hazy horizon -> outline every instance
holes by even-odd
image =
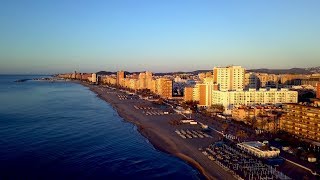
[[[178,71],[190,71],[206,69],[210,70],[215,66],[240,65],[248,69],[258,68],[285,69],[300,67],[305,68],[319,66],[320,52],[319,42],[320,22],[319,1],[277,1],[273,0],[264,2],[252,1],[194,1],[176,0],[154,1],[142,0],[132,1],[128,0],[106,1],[3,1],[0,8],[0,22],[2,26],[0,36],[0,74],[50,74],[76,71],[83,72],[112,71],[122,70],[133,71],[173,72]]]
[[[76,70],[72,70],[68,71],[59,72],[47,73],[35,73],[31,72],[23,73],[0,73],[0,75],[18,75],[16,76],[23,75],[31,75],[29,76],[38,75],[50,75],[68,73],[72,73]],[[109,70],[105,70],[101,69],[103,70],[89,71],[75,71],[78,73],[96,73],[102,71],[115,73],[118,71],[125,71],[131,73],[142,72],[149,71],[151,70],[145,69],[138,70],[136,71],[131,71],[124,69],[120,69],[113,71]],[[185,72],[191,72],[200,70],[201,71],[213,71],[213,69],[214,67],[206,69],[196,69],[192,70],[192,69],[187,71],[187,70],[168,71],[150,71],[153,73],[166,73]],[[278,70],[293,69],[291,68],[265,68],[261,67],[263,68],[253,68],[249,69],[245,68],[247,70],[261,69]],[[320,67],[320,66],[316,66],[312,67],[292,67],[295,68],[309,68]],[[226,66],[228,66],[227,64]]]

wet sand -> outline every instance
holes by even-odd
[[[145,100],[137,99],[119,100],[118,95],[125,94],[117,90],[112,90],[98,86],[83,83],[82,84],[97,94],[97,96],[104,100],[113,106],[113,107],[124,120],[134,123],[138,127],[138,131],[149,140],[150,143],[157,149],[175,156],[185,161],[197,169],[207,179],[235,179],[233,176],[211,161],[198,150],[199,147],[204,147],[218,140],[218,136],[211,139],[183,139],[174,132],[177,127],[169,124],[168,121],[175,119],[182,119],[181,115],[173,114],[158,116],[147,116],[140,110],[135,109],[134,105],[154,106],[151,103]]]

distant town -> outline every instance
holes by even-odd
[[[124,71],[119,71],[115,73],[82,73],[76,72],[56,75],[57,78],[73,81],[77,81],[89,87],[102,96],[109,102],[117,101],[126,102],[126,107],[131,104],[133,108],[132,112],[140,112],[150,120],[157,116],[165,116],[172,117],[162,120],[167,122],[169,128],[168,132],[179,138],[175,143],[185,140],[186,144],[197,139],[203,139],[185,146],[196,149],[202,157],[207,155],[207,159],[237,179],[284,179],[297,178],[318,179],[320,172],[320,73],[300,73],[290,74],[248,71],[240,66],[228,66],[226,67],[215,67],[209,71],[196,74],[188,73],[154,74],[148,71],[135,73],[131,73]],[[199,155],[193,155],[195,161],[205,167],[209,163],[204,163]],[[213,137],[209,140],[202,140],[207,137]],[[204,171],[210,171],[209,165]]]

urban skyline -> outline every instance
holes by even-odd
[[[219,65],[224,66],[234,64],[240,64],[247,69],[256,68],[285,68],[318,66],[320,55],[318,46],[320,25],[318,19],[319,15],[319,1],[311,1],[307,3],[300,1],[272,1],[264,2],[240,1],[217,2],[211,1],[172,1],[150,2],[141,0],[139,1],[98,1],[94,2],[57,1],[53,3],[41,1],[16,2],[10,1],[3,2],[0,8],[0,21],[3,28],[0,37],[0,70],[1,74],[12,74],[61,73],[73,70],[92,72],[102,70],[116,71],[120,69],[126,69],[130,71],[141,71],[145,69],[155,72],[182,71],[191,71]]]
[[[0,8],[0,137],[0,179],[109,179],[266,179],[320,179],[320,21],[320,0],[271,0],[267,1],[239,0],[216,1],[210,0],[76,0],[58,0],[54,1],[38,0],[2,0]]]

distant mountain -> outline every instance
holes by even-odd
[[[320,73],[320,66],[316,67],[308,68],[300,68],[282,69],[269,69],[263,68],[259,69],[255,69],[245,70],[248,72],[262,73],[277,74],[307,74]],[[154,75],[159,76],[167,75],[184,74],[191,74],[196,75],[200,73],[211,72],[213,71],[211,70],[198,70],[194,71],[186,72],[182,71],[174,72],[158,73],[154,73]],[[99,75],[107,75],[116,74],[116,72],[104,71],[100,71],[96,73]],[[125,71],[126,74],[138,74],[141,72],[129,72]]]
[[[305,74],[320,73],[320,67],[315,67],[311,68],[299,68],[283,69],[264,69],[266,68],[260,69],[252,69],[246,71],[250,72],[262,73],[279,74]]]
[[[316,67],[308,68],[305,69],[313,73],[320,73],[320,66]]]
[[[174,72],[158,73],[154,73],[154,75],[159,76],[169,75],[180,74],[192,74],[196,75],[200,73],[206,72],[210,72],[213,70],[195,70],[197,71],[187,72],[178,71],[180,72]],[[100,71],[95,73],[98,75],[107,75],[116,74],[117,72],[104,71]],[[141,72],[131,72],[125,71],[125,74],[129,75],[132,74],[138,74]]]
[[[100,75],[108,75],[117,74],[117,72],[104,71],[100,71],[95,74]],[[124,71],[126,75],[137,74],[141,73],[139,72],[132,72]]]
[[[186,72],[182,71],[174,72],[160,73],[155,73],[156,76],[170,75],[181,74],[191,74],[196,75],[200,73],[212,72],[212,70],[195,70],[197,71]]]
[[[100,75],[109,75],[117,73],[116,72],[102,71],[100,71],[95,74]]]

